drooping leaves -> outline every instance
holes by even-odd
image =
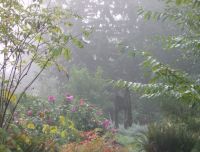
[[[144,57],[147,59],[141,64],[141,65],[151,70],[151,78],[148,84],[124,81],[125,80],[111,81],[111,83],[116,87],[118,87],[123,88],[128,86],[132,91],[138,92],[142,94],[141,98],[142,97],[151,98],[155,97],[164,96],[173,97],[179,100],[187,102],[191,104],[191,103],[200,102],[200,85],[190,78],[188,74],[179,70],[176,70],[172,68],[168,65],[162,64],[163,63],[157,61],[156,59],[149,55],[148,55]]]

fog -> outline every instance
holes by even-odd
[[[100,139],[105,144],[110,144],[119,148],[125,148],[125,151],[131,151],[160,152],[173,152],[178,151],[189,152],[188,147],[199,150],[199,115],[200,87],[199,50],[200,46],[199,35],[199,5],[199,1],[169,0],[96,0],[20,0],[12,3],[0,2],[0,21],[0,127],[7,129],[12,120],[16,126],[23,124],[21,128],[29,135],[34,135],[34,128],[39,138],[40,133],[45,136],[49,133],[48,140],[57,143],[62,148],[64,144],[68,145],[80,142],[80,145],[84,145],[87,139],[87,144],[93,141],[86,138],[83,134],[95,133],[95,139]],[[4,109],[3,116],[1,113]]]
[[[173,55],[163,50],[160,42],[153,40],[153,37],[166,34],[174,34],[178,31],[172,23],[165,23],[153,21],[144,21],[141,16],[137,16],[137,12],[140,7],[143,7],[148,10],[161,11],[163,3],[159,1],[142,1],[131,0],[125,1],[114,1],[110,0],[106,1],[101,0],[97,1],[83,0],[85,1],[67,1],[57,0],[59,1],[54,1],[55,5],[60,5],[71,9],[83,18],[82,19],[73,21],[73,26],[70,33],[77,35],[83,30],[80,29],[89,29],[91,32],[88,38],[79,36],[84,46],[85,47],[80,49],[75,46],[71,46],[72,54],[72,59],[68,63],[62,58],[59,59],[59,63],[64,63],[66,69],[69,73],[70,78],[70,69],[74,66],[82,67],[88,69],[89,73],[95,73],[98,67],[101,67],[103,71],[103,78],[108,79],[115,79],[113,80],[123,79],[128,81],[141,82],[146,82],[150,79],[144,76],[143,70],[139,65],[143,59],[139,56],[131,57],[131,52],[135,50],[145,50],[149,51],[154,55],[166,63],[170,64],[174,64],[178,53],[173,53]],[[55,67],[47,69],[46,73],[53,75],[56,80],[61,82],[70,83],[70,79],[65,78],[62,72],[58,72]],[[53,84],[50,88],[56,88]],[[59,82],[57,82],[59,86]]]
[[[75,46],[71,45],[72,57],[68,62],[62,57],[59,58],[58,63],[64,65],[65,71],[59,71],[55,65],[45,70],[34,84],[29,90],[31,94],[44,98],[50,95],[60,96],[69,92],[78,97],[83,98],[104,108],[105,110],[113,108],[113,92],[106,89],[105,83],[98,83],[101,79],[106,81],[111,80],[118,80],[120,79],[133,82],[148,83],[152,76],[140,65],[143,62],[144,58],[138,55],[134,55],[133,51],[147,51],[161,62],[191,72],[193,67],[195,70],[197,66],[186,60],[182,60],[179,52],[175,50],[172,52],[163,49],[162,44],[156,37],[164,35],[175,35],[181,32],[179,29],[174,23],[169,21],[165,22],[153,20],[144,20],[142,15],[138,15],[138,11],[141,7],[147,10],[162,12],[164,8],[163,1],[133,0],[124,1],[120,0],[115,1],[111,0],[78,0],[74,1],[58,0],[51,5],[59,6],[70,9],[82,17],[81,19],[70,20],[73,25],[69,32],[74,35],[78,35],[85,29],[89,29],[90,33],[88,37],[82,36],[78,36],[82,41],[84,48],[79,48]],[[152,115],[160,115],[159,118],[156,116],[148,119],[161,119],[162,114],[160,105],[149,99],[141,99],[139,94],[132,92],[132,103],[133,112],[137,113],[139,109],[148,115],[148,113],[152,113]],[[99,71],[100,69],[100,76],[96,78],[95,76]],[[69,76],[69,80],[66,75],[66,71]],[[106,111],[108,115],[111,112]],[[186,68],[190,66],[190,69]],[[87,85],[93,85],[91,87]]]
[[[98,105],[105,110],[108,115],[110,115],[109,109],[113,109],[113,102],[115,94],[110,89],[109,80],[123,80],[133,82],[148,83],[152,76],[147,70],[141,66],[144,58],[139,55],[135,55],[133,51],[147,51],[161,62],[192,73],[196,71],[198,65],[182,59],[180,52],[173,49],[173,53],[163,49],[162,42],[158,40],[157,36],[168,35],[175,35],[181,32],[177,26],[172,22],[169,21],[165,22],[153,20],[144,20],[142,15],[138,15],[139,9],[142,8],[148,11],[155,11],[162,12],[164,9],[164,2],[155,0],[151,1],[145,0],[129,0],[125,1],[119,0],[75,0],[57,0],[53,1],[45,1],[44,6],[50,3],[50,7],[61,6],[62,8],[71,10],[81,17],[80,19],[70,19],[71,29],[64,31],[76,36],[81,40],[84,47],[80,48],[70,44],[71,53],[72,51],[71,58],[68,62],[62,56],[56,61],[63,66],[63,70],[59,70],[57,66],[54,65],[47,68],[45,70],[28,90],[27,93],[36,96],[46,99],[49,95],[61,96],[67,93],[71,93],[78,98],[84,98],[90,102]],[[140,108],[145,114],[153,112],[153,115],[163,115],[160,105],[149,99],[142,99],[139,94],[132,92],[131,94],[132,110],[137,113]],[[19,92],[32,80],[39,70],[38,64],[33,64],[27,77],[22,81],[21,86],[18,90]],[[85,29],[89,31],[89,36],[82,35],[81,32]],[[28,5],[32,1],[22,1],[23,5]],[[156,116],[151,119],[158,119]],[[160,100],[159,98],[154,100]]]

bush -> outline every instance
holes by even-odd
[[[125,148],[116,143],[116,142],[113,138],[113,133],[111,133],[111,136],[108,132],[109,135],[106,134],[102,136],[101,134],[100,136],[97,130],[93,130],[95,131],[90,131],[84,132],[82,133],[83,141],[79,143],[73,143],[67,144],[63,146],[61,152],[128,152],[128,149]]]
[[[185,126],[181,124],[162,123],[160,124],[153,124],[148,127],[148,131],[147,132],[142,134],[139,136],[137,141],[140,142],[142,148],[147,152],[190,152],[195,148],[195,144],[198,142],[198,138],[195,137],[192,133],[193,132],[188,131]]]
[[[104,109],[112,106],[112,105],[109,98],[109,92],[104,89],[108,86],[108,82],[104,79],[103,78],[103,72],[101,68],[98,68],[96,72],[97,73],[90,73],[87,68],[83,68],[73,67],[70,71],[70,78],[69,82],[67,82],[65,88],[64,86],[64,90],[67,90],[80,98],[85,98],[90,102]]]
[[[0,129],[0,151],[3,152],[9,152],[13,151],[18,152],[24,152],[28,151],[29,152],[33,152],[37,151],[37,152],[41,151],[42,152],[53,151],[57,151],[58,149],[57,145],[56,145],[55,141],[51,140],[48,138],[44,136],[32,136],[27,132],[23,130],[23,131],[19,128],[16,126],[12,125],[12,127],[7,131]]]
[[[96,128],[101,128],[105,127],[103,125],[104,121],[108,120],[104,117],[102,110],[97,107],[98,106],[92,105],[90,104],[85,102],[85,101],[81,99],[80,102],[82,102],[82,104],[78,103],[73,103],[69,105],[68,104],[68,109],[69,109],[67,113],[70,119],[74,122],[75,126],[78,130],[83,131],[92,130]],[[106,127],[105,129],[107,129]]]
[[[82,131],[92,130],[96,128],[101,128],[105,130],[110,129],[110,121],[103,116],[103,111],[96,106],[90,104],[82,99],[76,99],[73,95],[69,95],[63,96],[63,101],[57,100],[56,96],[49,96],[47,101],[42,99],[29,96],[24,97],[21,105],[17,111],[14,117],[14,121],[16,125],[20,126],[23,130],[27,131],[30,136],[45,136],[52,140],[58,142],[56,143],[62,144],[68,142],[80,141],[80,137],[79,132]]]
[[[138,133],[147,131],[147,126],[145,125],[133,124],[130,128],[126,129],[121,125],[119,127],[117,131],[116,137],[116,141],[120,144],[127,148],[128,149],[130,150],[128,151],[133,151],[137,148],[135,144],[135,140],[136,136]]]

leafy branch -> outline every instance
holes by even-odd
[[[52,7],[50,4],[44,5],[43,6],[42,2],[37,0],[27,5],[22,4],[21,1],[15,1],[9,0],[7,1],[0,1],[0,17],[1,21],[0,26],[0,58],[3,58],[0,62],[0,127],[8,129],[10,122],[12,121],[13,115],[20,101],[24,94],[39,76],[43,71],[46,68],[52,64],[55,63],[57,58],[63,55],[68,61],[71,55],[71,51],[69,48],[69,42],[72,41],[74,45],[76,45],[81,48],[83,47],[81,41],[75,36],[68,32],[72,25],[69,21],[72,18],[81,18],[70,10],[61,8],[56,6]],[[31,69],[33,65],[37,65],[40,67],[40,71],[36,74],[28,84],[23,84],[25,78],[29,76]],[[18,96],[16,94],[19,90],[20,87],[21,91]],[[67,26],[70,24],[71,26]]]

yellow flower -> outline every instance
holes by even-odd
[[[56,134],[58,131],[57,126],[50,126],[50,133],[52,134]]]
[[[24,143],[30,144],[31,142],[31,141],[30,137],[25,134],[23,134],[19,137],[24,141],[26,142]]]
[[[43,126],[42,132],[44,133],[48,133],[49,129],[49,125],[45,124]]]
[[[66,131],[62,131],[60,134],[61,137],[64,138],[68,135],[67,134]]]
[[[34,123],[30,122],[29,124],[28,122],[27,128],[30,129],[35,129],[35,127]]]
[[[74,130],[75,130],[74,125],[70,125],[69,128],[69,129]]]
[[[69,129],[71,129],[72,131],[76,130],[76,129],[73,122],[71,124],[70,122]]]
[[[59,120],[60,124],[64,126],[65,124],[65,117],[63,116],[59,116]]]

